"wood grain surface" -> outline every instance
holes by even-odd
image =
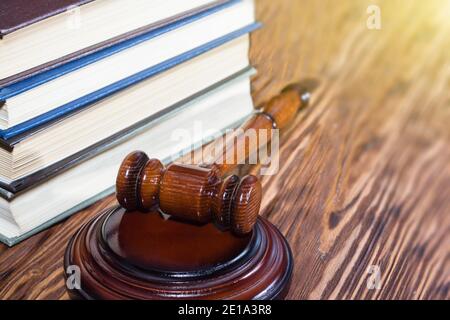
[[[266,26],[252,36],[251,59],[260,72],[252,84],[256,104],[263,103],[290,82],[306,78],[317,79],[320,85],[313,96],[311,108],[300,114],[282,137],[280,171],[276,175],[263,177],[263,193],[262,214],[276,224],[289,240],[295,257],[294,277],[288,299],[450,299],[450,38],[450,1],[394,0],[379,1],[353,0],[257,0],[257,16]],[[0,246],[0,299],[68,299],[63,276],[63,253],[69,238],[85,222],[103,209],[116,203],[113,197],[108,197],[88,209],[12,248]],[[380,30],[369,30],[366,25],[368,5],[378,4],[381,10],[382,25]],[[371,266],[379,267],[381,279],[380,289],[367,289]]]

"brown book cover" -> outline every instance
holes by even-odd
[[[95,0],[0,0],[0,37],[42,20],[66,11],[69,8],[73,6],[79,6]]]

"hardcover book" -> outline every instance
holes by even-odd
[[[78,58],[105,48],[122,41],[139,35],[159,26],[190,16],[226,1],[200,0],[159,0],[155,1],[141,0],[114,1],[98,0],[1,0],[0,5],[0,46],[2,54],[0,56],[0,86],[7,85]]]

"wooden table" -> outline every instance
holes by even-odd
[[[295,256],[295,269],[292,287],[288,297],[292,299],[400,299],[428,299],[449,298],[450,278],[450,22],[450,1],[397,0],[375,1],[381,8],[382,30],[369,30],[365,22],[369,16],[366,11],[372,1],[257,0],[257,16],[266,26],[252,37],[251,59],[260,72],[253,84],[255,103],[260,104],[292,81],[307,78],[317,79],[321,84],[313,96],[311,108],[299,115],[289,130],[283,133],[280,173],[263,179],[264,196],[262,214],[275,223],[288,238]],[[114,205],[114,197],[109,197],[59,224],[12,248],[0,246],[0,298],[67,299],[62,264],[63,252],[70,236],[85,222],[104,208]],[[379,267],[382,288],[368,289],[367,281]]]

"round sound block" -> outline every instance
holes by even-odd
[[[67,247],[64,261],[65,269],[70,265],[77,265],[81,271],[81,289],[77,291],[81,297],[88,299],[281,299],[286,295],[292,274],[292,257],[290,249],[284,237],[272,224],[263,218],[259,218],[252,233],[244,237],[238,237],[229,232],[220,231],[213,224],[197,225],[170,219],[164,219],[158,212],[128,212],[119,206],[103,212],[82,227],[73,237]]]

